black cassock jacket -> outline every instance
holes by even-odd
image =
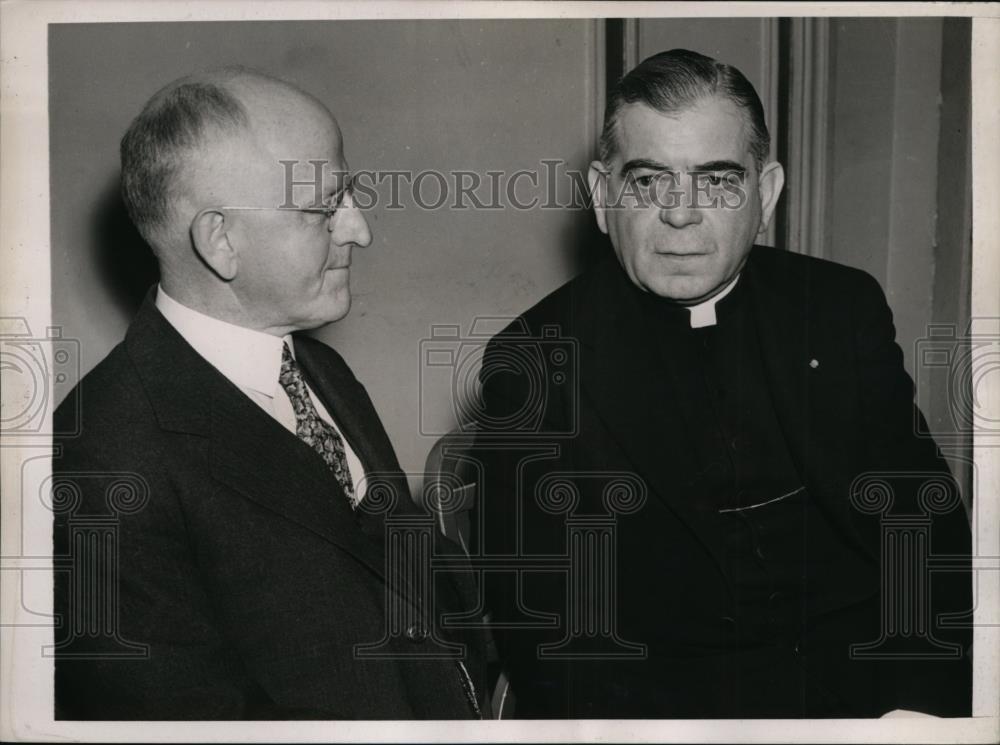
[[[418,515],[395,455],[368,395],[339,355],[314,339],[297,338],[297,358],[310,384],[336,419],[373,481],[362,507],[355,512],[317,453],[275,421],[198,355],[157,311],[150,292],[122,343],[83,380],[56,414],[66,419],[79,409],[80,436],[61,439],[62,455],[54,459],[57,644],[55,688],[56,717],[71,719],[441,719],[477,717],[470,691],[484,695],[484,643],[480,633],[462,635],[439,627],[441,613],[472,610],[475,596],[468,576],[441,574],[433,594],[416,586],[385,549],[387,516]],[[466,644],[465,660],[448,659],[442,643]],[[376,646],[389,635],[380,655],[359,657],[357,645]],[[388,513],[374,508],[392,492],[397,505]],[[441,540],[434,551],[450,549]]]
[[[968,714],[971,704],[970,631],[940,624],[939,614],[971,610],[970,531],[956,487],[932,440],[916,435],[920,419],[884,295],[874,278],[858,270],[766,247],[754,247],[738,284],[757,342],[759,367],[783,459],[800,488],[793,498],[723,517],[705,507],[705,458],[696,445],[713,420],[670,371],[687,361],[669,358],[656,317],[611,255],[531,309],[489,343],[482,368],[483,410],[475,456],[481,461],[481,551],[511,557],[508,571],[487,574],[484,593],[516,699],[515,715],[532,717],[867,717],[901,707],[950,716]],[[614,514],[613,562],[592,546],[588,579],[572,580],[557,559],[581,550],[583,519]],[[879,606],[883,576],[914,568],[920,549],[937,557],[952,556],[960,571],[934,573],[893,595],[896,606]],[[907,530],[930,536],[930,548],[886,543],[883,559],[883,525],[907,515],[916,516]],[[851,655],[851,646],[880,641],[879,654]],[[876,514],[883,495],[892,495],[888,513]],[[942,495],[940,506],[917,496]],[[607,510],[617,488],[617,514]]]

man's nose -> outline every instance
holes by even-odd
[[[362,212],[355,204],[352,196],[348,195],[332,220],[331,231],[331,238],[338,245],[343,245],[351,243],[361,247],[366,247],[371,244],[372,236],[369,226]]]
[[[696,201],[699,196],[691,179],[691,183],[684,183],[683,187],[675,183],[674,188],[668,193],[661,196],[659,216],[662,222],[676,228],[681,228],[702,222],[703,216]]]
[[[661,222],[675,228],[681,228],[702,223],[703,216],[701,210],[691,201],[691,195],[685,194],[675,203],[661,207],[659,215]]]

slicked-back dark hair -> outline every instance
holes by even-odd
[[[613,89],[606,105],[603,129],[599,145],[601,159],[606,165],[618,149],[617,120],[620,110],[627,104],[642,103],[662,113],[676,113],[689,108],[705,97],[717,95],[730,100],[743,112],[748,129],[750,149],[759,170],[767,160],[770,144],[770,137],[765,121],[763,106],[753,86],[738,69],[698,53],[683,49],[673,49],[649,57],[624,76]]]
[[[248,126],[249,117],[244,105],[224,86],[208,80],[192,77],[180,80],[157,93],[132,122],[121,141],[120,148],[122,197],[130,217],[143,237],[152,245],[159,230],[164,227],[169,217],[179,169],[183,157],[196,151],[203,142],[208,128],[232,129]]]

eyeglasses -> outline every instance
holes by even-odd
[[[353,179],[349,178],[347,184],[330,197],[330,203],[308,207],[288,207],[282,206],[274,207],[252,206],[222,206],[215,209],[221,210],[244,211],[266,211],[295,212],[322,215],[326,221],[331,220],[349,196],[353,196]]]

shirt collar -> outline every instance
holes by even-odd
[[[716,325],[717,321],[716,308],[716,304],[729,294],[735,286],[741,274],[737,274],[727,285],[723,290],[707,300],[695,305],[687,307],[690,312],[690,322],[691,328],[702,328]]]
[[[250,389],[271,397],[275,394],[281,367],[283,343],[287,343],[294,357],[294,347],[291,336],[280,337],[233,324],[211,317],[177,302],[158,285],[155,305],[167,320],[195,350],[229,380],[242,389]]]

